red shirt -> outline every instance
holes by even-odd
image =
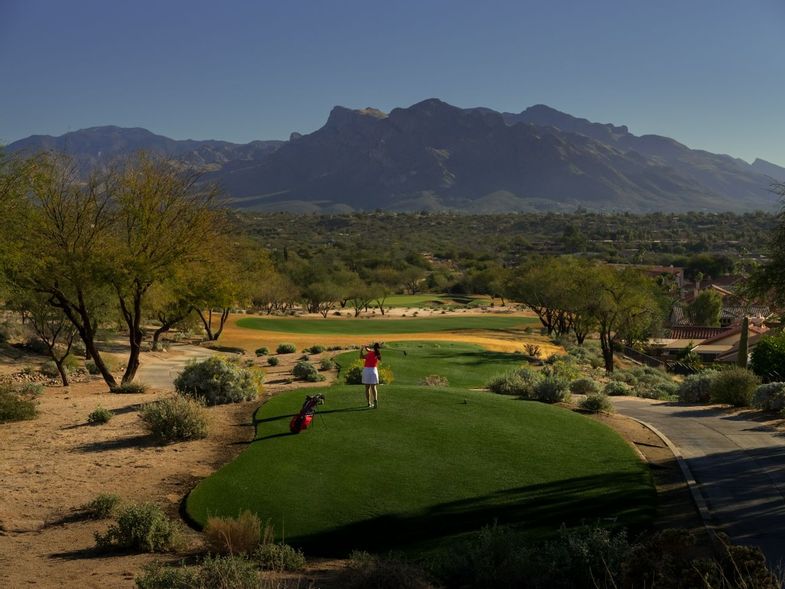
[[[365,355],[364,360],[365,360],[364,367],[369,368],[373,368],[377,367],[379,360],[375,352],[372,350]]]

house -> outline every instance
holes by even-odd
[[[648,344],[652,354],[663,359],[678,360],[687,349],[699,356],[702,362],[713,362],[717,361],[730,362],[729,358],[737,356],[739,343],[741,338],[741,325],[726,327],[704,327],[682,326],[672,327],[661,337],[649,339]],[[748,341],[750,351],[760,338],[768,329],[765,325],[750,323]]]

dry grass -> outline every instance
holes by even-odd
[[[269,523],[263,526],[259,516],[247,510],[241,513],[237,518],[223,517],[209,517],[204,530],[205,539],[208,549],[212,554],[229,555],[250,555],[262,544],[272,541],[273,533],[272,527]]]

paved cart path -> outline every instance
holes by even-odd
[[[697,483],[698,490],[705,500],[711,519],[717,530],[726,532],[736,543],[760,546],[771,565],[785,564],[785,435],[766,425],[753,414],[737,413],[711,407],[666,403],[635,398],[614,398],[614,404],[620,413],[649,423],[666,435],[681,452]]]

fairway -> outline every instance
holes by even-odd
[[[489,304],[492,302],[491,298],[485,295],[449,295],[426,293],[421,294],[409,295],[393,295],[388,297],[385,301],[385,306],[389,307],[412,308],[420,308],[429,306],[438,307],[453,305],[470,305]]]
[[[476,330],[517,330],[532,326],[537,322],[535,318],[516,316],[451,316],[449,317],[438,317],[387,319],[316,319],[248,317],[237,320],[238,327],[258,330],[297,334],[334,335],[359,335],[414,334],[432,332]]]
[[[209,515],[235,515],[247,508],[273,523],[279,536],[313,554],[346,556],[350,550],[423,549],[444,546],[460,536],[495,522],[514,524],[532,535],[549,534],[560,525],[614,518],[622,525],[646,525],[654,515],[655,494],[648,472],[630,447],[608,427],[566,409],[467,389],[483,385],[488,375],[520,363],[514,355],[488,352],[467,344],[433,344],[421,342],[395,345],[408,355],[385,349],[383,361],[394,368],[395,384],[380,387],[380,409],[366,409],[362,386],[339,385],[321,390],[327,397],[312,428],[298,435],[288,434],[289,417],[299,409],[306,391],[294,391],[273,397],[256,414],[256,439],[237,459],[198,485],[186,500],[186,512],[202,526]],[[450,388],[438,389],[418,385],[421,375],[434,373],[449,377]],[[354,354],[344,354],[339,361],[350,361]]]

